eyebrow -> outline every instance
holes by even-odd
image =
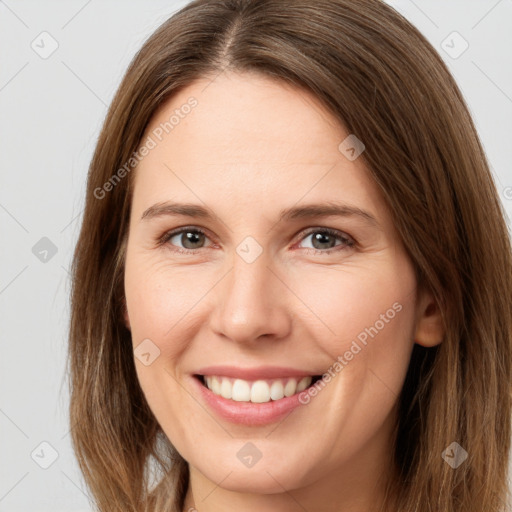
[[[296,206],[281,210],[279,217],[279,222],[284,221],[291,221],[302,219],[334,216],[341,217],[356,217],[360,218],[373,227],[381,227],[373,215],[366,211],[357,207],[342,203],[334,202],[325,202],[325,203]],[[141,217],[141,220],[148,220],[159,217],[168,216],[184,216],[194,218],[209,219],[211,220],[217,218],[212,210],[204,206],[188,203],[179,203],[165,202],[155,204],[145,210]]]

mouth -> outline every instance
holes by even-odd
[[[247,380],[219,375],[201,375],[197,374],[193,376],[206,388],[216,395],[232,402],[244,402],[264,404],[270,402],[276,402],[291,397],[300,393],[313,386],[322,376],[320,375],[310,376],[285,377],[272,379]]]

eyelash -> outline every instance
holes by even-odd
[[[355,240],[344,233],[335,229],[320,227],[309,228],[304,232],[303,237],[299,240],[301,241],[308,236],[314,233],[325,233],[338,238],[343,242],[333,248],[323,250],[317,249],[305,248],[307,252],[312,252],[315,254],[328,254],[349,248],[354,248],[357,244]],[[192,232],[201,234],[208,238],[207,232],[197,227],[188,226],[164,233],[158,240],[158,246],[168,245],[168,247],[172,247],[171,250],[180,254],[191,255],[201,249],[205,249],[205,247],[197,249],[185,249],[168,244],[169,240],[176,235],[186,232]]]

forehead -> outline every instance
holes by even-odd
[[[202,78],[181,90],[159,109],[148,127],[149,132],[168,122],[174,112],[173,125],[165,139],[173,139],[177,146],[186,140],[188,145],[197,144],[196,150],[212,150],[211,158],[215,160],[218,154],[224,159],[230,154],[234,157],[257,156],[259,160],[283,159],[309,162],[329,159],[333,155],[325,155],[325,149],[330,145],[335,150],[345,132],[340,123],[324,108],[316,97],[309,92],[292,86],[281,81],[274,80],[255,74],[242,74],[230,72],[211,78]],[[180,109],[185,111],[190,98],[194,98],[197,103],[188,114],[181,114]]]
[[[245,200],[249,196],[261,200],[285,202],[297,202],[305,193],[311,201],[344,199],[349,196],[352,201],[374,202],[378,208],[379,194],[361,159],[350,161],[341,154],[338,146],[349,134],[342,125],[321,103],[312,93],[285,83],[254,74],[223,73],[216,76],[201,79],[182,89],[159,108],[148,126],[144,139],[152,138],[156,145],[140,163],[135,174],[135,190],[156,200],[163,200],[162,191],[167,188],[175,187],[192,199],[201,192],[202,197]]]

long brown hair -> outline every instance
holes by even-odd
[[[406,380],[400,398],[394,453],[398,476],[388,493],[399,497],[395,512],[502,512],[508,507],[507,467],[511,436],[512,328],[512,275],[511,246],[504,215],[481,143],[461,92],[439,55],[414,26],[382,1],[373,0],[195,0],[175,14],[154,33],[135,56],[110,106],[89,170],[84,215],[72,269],[72,302],[69,347],[72,441],[80,466],[100,512],[181,510],[188,482],[188,467],[161,430],[145,400],[136,375],[130,334],[123,322],[123,268],[134,170],[125,165],[136,151],[150,119],[161,104],[197,78],[214,77],[226,69],[259,73],[312,91],[348,130],[364,142],[366,149],[362,157],[383,194],[422,285],[429,287],[442,311],[446,333],[441,345],[427,349],[415,344]],[[454,441],[469,453],[467,460],[454,470],[441,455]]]

